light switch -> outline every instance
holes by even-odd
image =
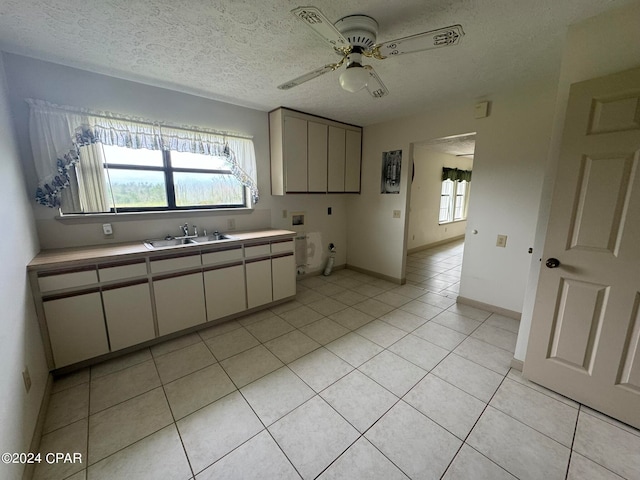
[[[476,104],[475,103],[474,111],[474,115],[476,119],[486,118],[488,115],[489,106],[489,102],[481,102]]]
[[[499,247],[506,247],[507,237],[506,235],[498,235],[497,237],[496,246]]]

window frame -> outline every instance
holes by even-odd
[[[468,190],[469,182],[465,180],[460,181],[456,181],[449,179],[441,180],[440,200],[438,218],[438,225],[443,225],[467,220],[467,208],[469,189]],[[452,190],[450,194],[446,194],[449,198],[447,206],[447,220],[441,220],[440,213],[442,210],[442,197],[446,195],[443,193],[445,182],[451,182],[452,186]],[[460,195],[458,193],[458,188],[460,183],[465,182],[464,194]],[[455,213],[458,206],[459,206],[463,215],[461,218],[455,218]],[[462,205],[460,205],[458,201],[459,197],[461,197]]]
[[[171,155],[169,150],[159,150],[162,155],[162,166],[141,165],[118,163],[108,163],[106,155],[103,164],[104,171],[115,170],[128,170],[162,172],[164,175],[165,187],[165,191],[167,199],[167,206],[155,207],[119,207],[116,205],[110,208],[108,212],[87,212],[84,214],[107,213],[136,213],[153,212],[176,211],[199,210],[242,209],[250,208],[247,192],[247,187],[241,184],[242,192],[242,204],[191,205],[183,206],[176,205],[174,173],[222,174],[223,175],[230,175],[232,170],[206,169],[175,167],[171,165]]]

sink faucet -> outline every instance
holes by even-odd
[[[197,227],[196,225],[193,225],[194,236],[198,237],[196,236],[198,236],[198,232]]]
[[[185,224],[179,227],[181,230],[184,236],[189,236],[188,225],[186,222]]]

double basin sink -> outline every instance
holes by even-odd
[[[213,235],[181,237],[173,238],[157,239],[145,240],[144,243],[145,247],[152,250],[154,249],[184,245],[202,244],[209,243],[213,243],[225,240],[233,240],[233,237],[221,234],[211,234]]]

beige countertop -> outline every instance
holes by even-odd
[[[293,231],[274,229],[264,229],[249,231],[226,233],[230,238],[212,243],[190,244],[152,249],[148,249],[142,241],[105,245],[99,245],[59,249],[43,250],[27,265],[27,270],[36,270],[85,264],[90,261],[119,260],[125,260],[152,255],[171,253],[187,249],[197,250],[214,246],[230,246],[250,241],[263,239],[276,240],[280,237],[284,239],[297,234]]]

